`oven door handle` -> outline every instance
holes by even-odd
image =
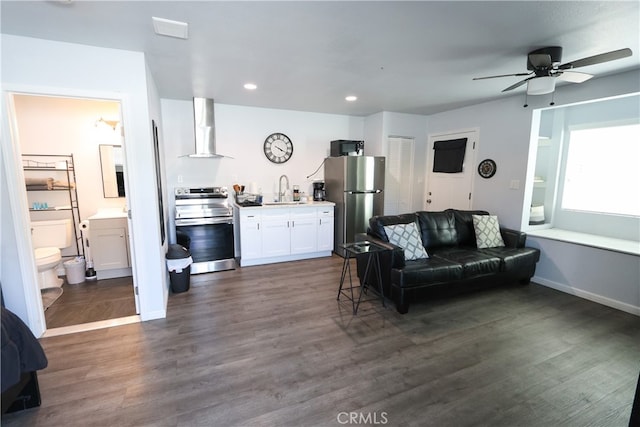
[[[178,227],[179,226],[207,225],[214,224],[233,224],[233,217],[225,217],[223,218],[207,218],[185,219],[176,219],[174,224]]]

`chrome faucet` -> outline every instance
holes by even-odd
[[[278,198],[279,203],[284,201],[285,192],[289,189],[289,180],[287,176],[283,174],[283,175],[280,176],[279,181],[279,190],[278,194],[279,200]],[[286,181],[286,188],[284,193],[282,190],[282,181],[283,177]]]

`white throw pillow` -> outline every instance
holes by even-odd
[[[476,239],[477,247],[480,248],[504,247],[505,245],[500,232],[498,217],[494,215],[472,215]]]
[[[389,242],[404,249],[405,260],[411,260],[428,258],[428,255],[424,248],[420,234],[416,223],[414,222],[407,224],[400,224],[384,226]]]

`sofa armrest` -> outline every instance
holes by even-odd
[[[506,247],[519,248],[525,247],[526,240],[527,236],[525,232],[520,231],[501,227],[500,229],[502,237],[504,241]]]

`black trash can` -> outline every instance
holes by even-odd
[[[168,246],[168,251],[166,256],[168,269],[170,274],[170,285],[173,293],[179,293],[188,291],[190,286],[190,267],[192,260],[190,252],[184,246],[177,244],[172,244]]]

